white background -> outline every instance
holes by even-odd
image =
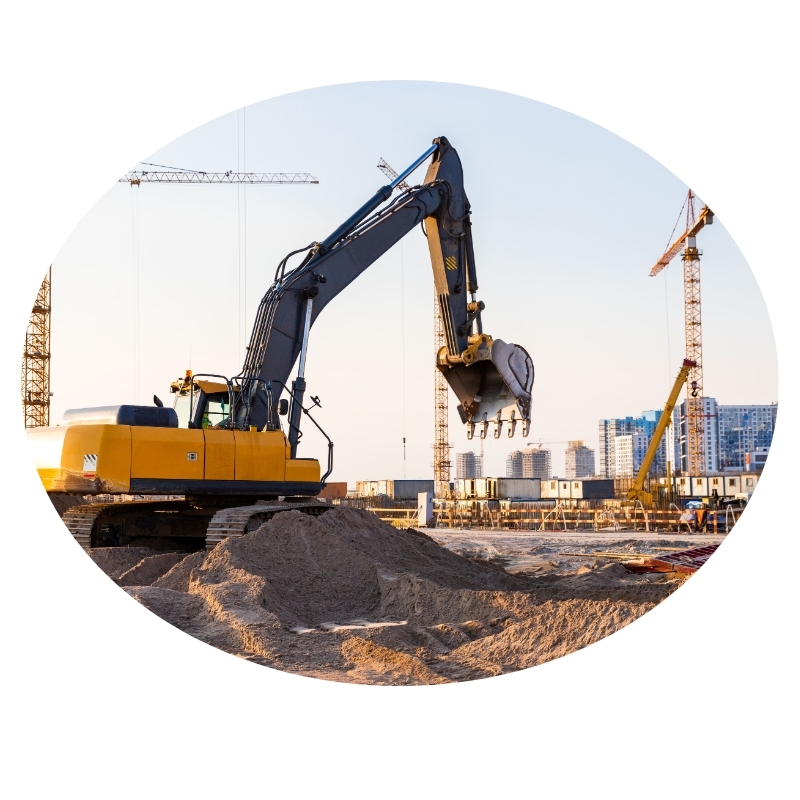
[[[793,346],[798,337],[794,296],[797,167],[794,30],[787,4],[673,3],[668,7],[621,2],[552,4],[306,3],[296,12],[255,4],[141,2],[129,5],[41,3],[3,11],[2,236],[5,289],[2,296],[3,528],[3,756],[9,762],[0,772],[11,796],[154,797],[336,794],[397,796],[538,794],[639,796],[781,796],[788,788],[796,708],[795,616],[798,550],[791,475],[797,443]],[[748,511],[716,557],[677,594],[637,623],[591,648],[532,671],[470,684],[406,689],[331,684],[268,671],[213,650],[162,623],[113,586],[70,541],[41,491],[19,427],[18,373],[23,332],[42,270],[89,207],[135,160],[210,118],[270,96],[324,84],[377,79],[426,79],[461,82],[523,94],[591,119],[645,150],[693,187],[719,215],[752,267],[770,310],[779,356],[781,418],[765,476]]]

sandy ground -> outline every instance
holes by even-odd
[[[316,519],[295,511],[282,513],[244,537],[223,542],[208,553],[174,554],[131,548],[106,548],[89,551],[93,561],[140,603],[176,627],[222,650],[268,667],[330,680],[389,685],[431,684],[478,679],[535,666],[591,644],[635,620],[678,588],[686,577],[675,575],[633,575],[612,558],[568,554],[598,552],[645,553],[716,541],[723,537],[629,534],[590,534],[397,530],[368,512],[336,507]]]
[[[673,532],[651,533],[633,530],[590,532],[550,531],[544,532],[518,531],[432,530],[428,533],[440,544],[466,557],[485,559],[513,573],[527,572],[533,575],[553,570],[568,572],[592,563],[590,559],[573,555],[577,553],[587,555],[595,552],[627,554],[646,554],[656,556],[671,551],[718,543],[724,540],[725,534],[680,534]]]

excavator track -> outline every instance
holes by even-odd
[[[97,521],[105,514],[134,511],[138,514],[168,510],[185,505],[180,501],[139,501],[120,503],[95,503],[71,507],[62,514],[62,520],[67,528],[83,549],[89,549],[93,546],[92,539]]]
[[[330,505],[314,500],[302,501],[259,501],[252,505],[227,507],[216,511],[190,510],[184,501],[138,501],[122,503],[103,503],[75,506],[68,509],[62,514],[62,521],[81,547],[86,550],[98,545],[98,529],[122,516],[156,518],[159,512],[176,512],[185,516],[190,515],[201,524],[203,517],[209,521],[205,529],[205,547],[208,551],[221,541],[231,537],[239,537],[254,530],[281,511],[297,510],[310,515],[317,516],[330,509]]]
[[[206,536],[206,550],[210,550],[220,542],[230,538],[237,538],[249,532],[254,530],[277,514],[284,511],[295,510],[314,516],[318,516],[330,509],[331,505],[317,501],[299,502],[291,502],[278,501],[274,502],[260,502],[254,505],[221,509],[215,513],[209,524]]]
[[[91,535],[95,522],[109,504],[99,504],[95,505],[82,505],[69,508],[62,514],[62,520],[69,531],[81,547],[86,550],[91,549]]]

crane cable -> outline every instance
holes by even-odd
[[[404,274],[404,263],[403,244],[401,239],[400,243],[400,288],[401,310],[401,357],[402,379],[402,428],[403,450],[403,479],[406,479],[406,351],[405,328]]]
[[[135,194],[131,195],[132,232],[133,302],[133,337],[134,341],[133,366],[134,400],[138,404],[139,398],[139,372],[140,338],[140,306],[139,229],[138,186],[131,185],[131,189],[136,189]]]

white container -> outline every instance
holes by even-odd
[[[541,498],[541,480],[532,478],[497,478],[497,497],[504,499],[524,499],[537,500]]]
[[[541,499],[557,499],[559,495],[559,480],[553,480],[541,481]]]
[[[418,494],[418,527],[432,527],[433,523],[433,492],[424,492]]]

